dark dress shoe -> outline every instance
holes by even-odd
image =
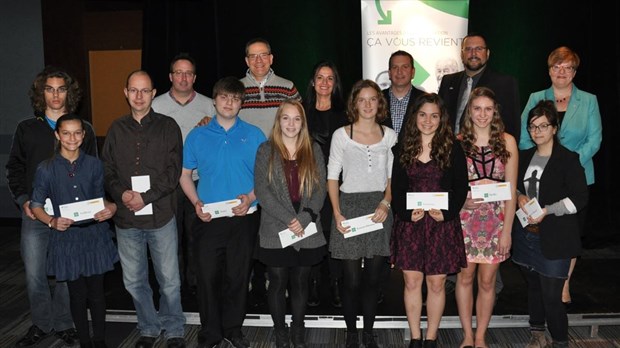
[[[180,337],[175,337],[167,339],[167,348],[185,348],[186,346],[184,338]]]
[[[20,340],[16,342],[15,347],[26,347],[35,345],[39,343],[40,341],[53,334],[54,332],[53,330],[47,333],[43,331],[35,325],[32,325],[27,332]]]
[[[420,339],[411,339],[409,344],[409,348],[423,348],[423,341],[420,337]]]
[[[58,331],[55,334],[56,337],[64,341],[65,345],[69,346],[73,346],[79,342],[79,337],[78,337],[76,329],[72,328],[69,328],[69,329]]]
[[[145,336],[141,336],[135,344],[134,347],[137,348],[152,348],[157,340],[158,337]]]

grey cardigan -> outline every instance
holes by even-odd
[[[273,181],[269,183],[269,160],[272,149],[271,143],[267,141],[260,145],[256,156],[254,176],[255,180],[254,191],[261,208],[261,217],[259,233],[259,247],[270,249],[277,249],[282,248],[278,233],[287,228],[288,224],[295,218],[305,227],[312,221],[312,216],[307,210],[312,211],[316,218],[317,233],[292,245],[297,250],[304,248],[315,248],[325,245],[326,241],[322,231],[319,215],[326,195],[326,168],[321,150],[317,144],[313,143],[313,149],[319,176],[319,184],[314,188],[311,197],[303,196],[300,205],[299,212],[295,212],[289,193],[281,161],[274,161],[274,168]]]

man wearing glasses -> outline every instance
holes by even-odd
[[[110,127],[102,151],[102,159],[104,163],[106,190],[118,207],[114,220],[125,288],[132,296],[138,320],[137,327],[141,336],[135,345],[136,348],[153,348],[163,330],[168,348],[185,347],[184,336],[185,317],[181,305],[179,268],[177,255],[178,245],[175,216],[177,205],[176,191],[181,171],[182,151],[182,138],[179,126],[172,118],[152,111],[151,104],[156,91],[147,72],[139,70],[131,73],[128,77],[124,92],[130,106],[130,114],[116,119]],[[155,308],[152,291],[149,281],[147,246],[159,286],[159,312]]]
[[[184,141],[191,130],[205,117],[214,117],[215,111],[212,99],[195,91],[193,86],[196,81],[196,63],[194,58],[183,52],[174,57],[170,64],[169,78],[172,85],[170,90],[158,96],[153,100],[152,107],[158,113],[172,117],[180,127],[183,140]],[[179,187],[177,193],[178,203],[176,216],[179,247],[179,263],[181,271],[181,277],[184,287],[194,290],[196,286],[192,248],[192,241],[191,224],[194,218],[193,208]],[[197,183],[198,175],[194,171],[193,180]]]
[[[193,224],[195,256],[197,263],[198,293],[201,327],[198,337],[198,347],[209,348],[216,346],[224,339],[236,348],[247,348],[250,344],[243,335],[241,329],[245,317],[248,280],[259,222],[254,191],[254,165],[258,146],[266,140],[260,129],[238,118],[238,113],[243,102],[245,87],[236,77],[224,77],[212,87],[216,113],[210,124],[193,129],[188,136],[183,149],[183,168],[179,182],[187,198],[192,202],[195,214],[201,221]],[[216,215],[223,209],[202,210],[205,204],[213,205],[225,201],[224,208],[229,214]],[[192,173],[196,169],[202,177],[196,188],[192,179]]]
[[[444,75],[441,81],[438,93],[444,101],[451,119],[451,125],[455,133],[458,132],[469,94],[475,87],[487,87],[494,91],[500,108],[499,112],[505,125],[506,131],[518,140],[520,136],[521,119],[520,115],[521,111],[519,93],[517,80],[512,76],[501,74],[490,69],[487,65],[491,52],[487,45],[485,37],[476,33],[470,33],[462,40],[461,57],[465,70],[451,74]]]
[[[35,116],[19,123],[15,132],[9,158],[6,165],[6,173],[10,191],[15,202],[22,211],[21,240],[21,254],[25,267],[27,292],[31,308],[32,325],[26,334],[16,343],[15,347],[26,347],[35,345],[48,336],[54,334],[68,345],[74,345],[78,340],[71,315],[68,291],[66,282],[55,283],[51,292],[46,271],[46,258],[49,235],[54,230],[36,219],[29,207],[33,181],[38,164],[42,161],[52,157],[57,141],[54,132],[57,119],[64,114],[76,112],[81,96],[81,91],[77,81],[63,70],[55,67],[46,67],[35,79],[29,93]],[[96,138],[90,123],[84,121],[86,133],[81,148],[87,154],[97,156]]]
[[[273,60],[273,56],[269,42],[261,38],[256,38],[249,41],[246,45],[245,51],[246,55],[245,59],[248,69],[245,77],[240,80],[245,87],[245,99],[239,115],[243,120],[260,128],[267,137],[270,135],[272,127],[274,123],[276,111],[282,101],[290,98],[302,100],[293,82],[275,74],[271,67]]]

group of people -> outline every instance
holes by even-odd
[[[362,344],[368,348],[378,347],[373,329],[380,293],[392,266],[403,271],[404,304],[411,333],[410,347],[435,347],[446,298],[445,284],[450,275],[456,275],[456,299],[463,331],[462,348],[487,346],[485,338],[498,289],[500,263],[511,258],[526,274],[532,337],[528,347],[568,346],[566,304],[570,300],[567,282],[580,249],[589,186],[594,182],[592,159],[601,143],[601,123],[596,96],[580,90],[572,82],[580,62],[577,54],[564,46],[553,51],[547,61],[552,87],[532,94],[521,114],[516,78],[494,72],[486,66],[490,51],[482,34],[470,34],[462,40],[461,57],[465,70],[443,76],[438,93],[426,93],[411,85],[415,72],[413,57],[403,50],[392,53],[387,67],[391,86],[383,90],[371,79],[356,82],[345,102],[336,65],[324,60],[314,67],[303,103],[295,85],[272,71],[273,55],[268,41],[259,38],[248,41],[245,52],[248,69],[245,78],[225,77],[215,82],[212,99],[195,92],[196,64],[188,54],[175,57],[170,66],[171,90],[158,96],[148,72],[139,69],[128,76],[124,92],[132,112],[112,122],[99,159],[92,126],[74,114],[80,98],[78,83],[61,69],[47,68],[37,77],[30,92],[36,117],[19,123],[7,167],[8,186],[22,210],[22,247],[33,325],[16,346],[32,346],[54,332],[69,345],[79,341],[82,347],[105,347],[105,302],[102,277],[120,259],[124,285],[134,300],[140,336],[135,348],[152,348],[162,335],[169,348],[185,347],[181,284],[194,284],[200,313],[199,347],[214,347],[224,339],[237,348],[251,346],[241,331],[251,282],[252,291],[264,291],[273,322],[277,348],[306,348],[304,319],[307,306],[312,304],[323,263],[329,270],[333,305],[342,307],[347,329],[346,348],[359,348],[358,314],[363,315]],[[488,202],[472,197],[470,186],[509,182],[509,199]],[[75,221],[61,212],[67,204],[98,199],[102,208],[87,220]],[[409,193],[442,192],[448,196],[446,208],[417,208],[408,204]],[[159,287],[159,306],[155,306],[148,273],[150,257]],[[542,209],[541,215],[527,215],[531,199],[536,197]],[[422,331],[423,287],[426,293],[427,330],[424,338]],[[517,208],[527,214],[525,227],[514,220]],[[351,225],[360,220],[373,231],[361,233]],[[286,321],[287,295],[292,314],[290,328]],[[48,275],[55,278],[54,294],[50,293]],[[93,331],[91,338],[86,308],[90,309]],[[476,329],[472,322],[475,301]],[[547,326],[553,342],[546,339]]]

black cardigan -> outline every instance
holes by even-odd
[[[586,206],[588,199],[588,189],[583,168],[579,160],[579,155],[567,149],[556,141],[553,146],[552,153],[540,179],[539,186],[538,200],[541,208],[554,203],[568,197],[579,211]],[[581,246],[579,226],[576,214],[569,214],[560,216],[546,215],[539,225],[542,253],[548,259],[564,259],[578,256],[581,252]],[[517,186],[520,192],[526,192],[523,181],[525,173],[536,151],[536,147],[520,151],[519,160],[519,170]],[[522,230],[521,225],[515,222],[513,232]]]

